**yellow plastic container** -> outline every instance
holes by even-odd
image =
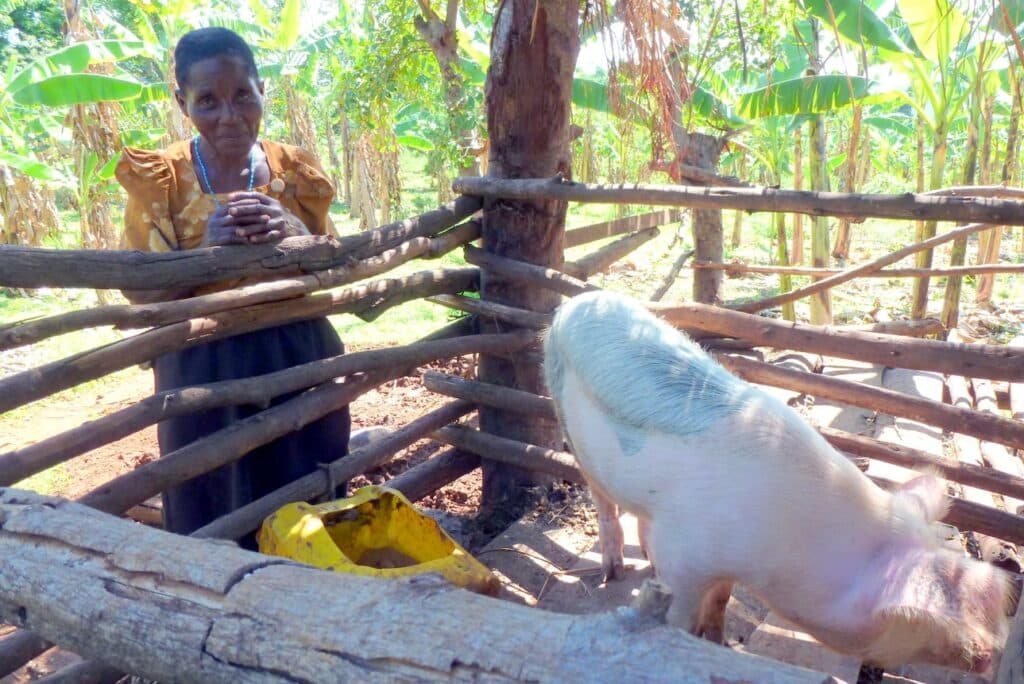
[[[458,544],[432,518],[420,513],[399,491],[372,485],[361,488],[348,498],[318,505],[299,502],[286,505],[265,519],[258,535],[259,550],[263,553],[285,557],[324,569],[369,576],[391,578],[438,572],[454,585],[487,594],[495,594],[499,587],[497,578]]]

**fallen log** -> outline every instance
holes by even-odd
[[[14,348],[56,335],[91,327],[113,325],[123,330],[161,325],[256,304],[294,298],[320,290],[334,287],[377,276],[417,257],[434,258],[479,237],[479,223],[469,221],[436,238],[414,238],[391,250],[342,266],[304,276],[278,280],[180,300],[147,304],[103,306],[30,320],[23,323],[0,327],[0,350]]]
[[[326,494],[332,490],[331,483],[342,483],[390,460],[396,453],[440,428],[458,420],[476,408],[472,403],[458,400],[449,403],[420,417],[392,433],[325,466],[320,470],[313,472],[198,529],[191,535],[200,538],[236,539],[257,529],[266,517],[284,505],[296,501],[310,501]]]
[[[985,197],[1007,198],[1020,200],[1024,200],[1024,189],[1020,188],[1013,188],[1002,185],[989,185],[987,186],[956,186],[929,191],[922,194],[933,196]]]
[[[480,456],[457,449],[448,449],[440,454],[407,470],[388,481],[385,486],[401,491],[410,501],[415,502],[433,493],[463,476],[468,474],[480,466]]]
[[[183,388],[157,393],[133,405],[21,449],[0,454],[0,486],[10,486],[34,474],[102,445],[113,442],[159,421],[217,407],[246,404],[266,407],[274,397],[314,386],[336,377],[386,368],[416,366],[433,360],[475,353],[512,352],[527,346],[533,342],[533,334],[521,332],[498,335],[480,335],[415,343],[397,348],[363,351],[304,364],[266,375]]]
[[[660,210],[654,212],[615,219],[565,231],[564,248],[567,249],[598,240],[622,234],[642,231],[681,220],[681,213],[677,210]]]
[[[817,353],[880,364],[886,366],[996,379],[1024,379],[1024,350],[1007,346],[956,343],[925,339],[911,339],[882,334],[852,331],[839,332],[833,327],[810,325],[751,315],[699,303],[681,305],[650,305],[651,310],[674,326],[688,330],[695,329],[750,341],[759,345]]]
[[[549,199],[581,202],[690,207],[700,209],[725,209],[780,212],[849,218],[866,217],[1007,225],[1024,225],[1024,202],[966,197],[940,197],[909,193],[897,195],[797,191],[766,188],[736,188],[631,184],[614,186],[577,183],[561,179],[501,179],[490,177],[459,177],[453,183],[454,192],[488,198],[523,200]]]
[[[1024,447],[1024,425],[988,414],[945,405],[885,389],[870,387],[841,379],[781,368],[777,366],[728,355],[715,356],[723,366],[744,380],[775,386],[874,410],[894,416],[900,416],[952,431],[1015,447]]]
[[[576,260],[563,264],[562,272],[581,280],[585,280],[597,273],[607,270],[610,266],[660,234],[656,227],[644,230],[632,233],[612,242],[589,254]]]
[[[908,246],[878,259],[817,281],[805,287],[775,296],[757,300],[728,303],[726,307],[750,313],[770,308],[816,294],[858,277],[863,277],[912,254],[933,248],[941,244],[992,228],[992,226],[982,223],[977,223],[956,228],[948,232]]]
[[[600,289],[595,286],[551,268],[530,264],[494,254],[479,248],[467,245],[463,250],[467,262],[507,278],[552,290],[568,296],[573,296],[582,292],[593,291]]]
[[[463,268],[421,272],[402,278],[386,279],[334,293],[322,293],[293,300],[256,305],[160,327],[108,345],[0,379],[0,413],[87,381],[153,358],[167,352],[238,334],[285,323],[345,312],[358,314],[370,310],[384,302],[391,306],[409,300],[436,294],[461,291],[475,288],[478,276],[476,269]]]
[[[676,629],[645,620],[629,607],[596,617],[548,613],[460,590],[432,576],[388,581],[316,569],[234,548],[147,529],[73,504],[18,491],[0,493],[0,556],[0,615],[87,656],[101,658],[107,665],[160,681],[218,682],[355,681],[365,682],[478,680],[483,681],[697,682],[726,681],[822,682],[824,675],[712,645]]]
[[[456,224],[476,212],[483,205],[479,199],[459,196],[454,202],[433,211],[371,231],[341,238],[309,236],[287,238],[279,242],[252,246],[226,246],[162,253],[121,250],[54,250],[0,245],[0,286],[30,288],[45,287],[146,290],[197,286],[210,283],[249,277],[279,277],[326,269],[353,259],[367,258],[396,246],[412,238],[431,235]]]
[[[537,330],[543,329],[551,325],[552,315],[527,310],[459,295],[437,295],[425,298],[427,301],[451,308],[471,313],[485,319],[490,318],[500,320],[519,327]]]
[[[900,268],[884,269],[865,274],[859,277],[874,278],[888,278],[960,276],[993,273],[1024,273],[1024,264],[978,264],[980,265],[925,269],[919,268]],[[696,261],[689,267],[701,270],[724,270],[729,278],[751,273],[817,277],[836,275],[845,272],[841,269],[769,265],[757,265],[735,262],[723,263]]]

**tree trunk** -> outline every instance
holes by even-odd
[[[825,142],[824,119],[820,114],[811,119],[809,126],[810,148],[811,190],[825,192],[829,191],[825,153]],[[817,268],[827,267],[829,258],[829,233],[827,217],[814,217],[812,232],[812,265]],[[831,299],[828,290],[812,295],[810,302],[810,317],[812,323],[826,325],[832,323]]]
[[[967,109],[968,115],[968,133],[962,180],[964,186],[974,185],[979,156],[979,132],[978,119],[981,112],[978,111],[981,81],[979,76],[975,83],[975,92]],[[947,330],[951,330],[957,327],[959,315],[959,305],[962,288],[962,278],[954,275],[947,278],[942,313],[940,319]],[[965,262],[967,243],[966,237],[953,241],[950,257],[950,267],[962,266]],[[997,228],[980,234],[982,238],[999,230]]]
[[[791,261],[789,265],[801,265],[804,261],[804,241],[803,216],[798,213],[794,215],[792,240]],[[803,189],[804,172],[803,163],[803,144],[801,127],[797,126],[794,132],[794,190],[799,191]]]
[[[858,150],[860,139],[862,112],[862,106],[854,106],[850,135],[847,151],[847,157],[844,167],[844,191],[850,193],[855,192],[859,159]],[[836,243],[831,255],[844,265],[845,260],[849,257],[851,222],[848,218],[840,219]]]
[[[731,243],[732,247],[736,248],[740,245],[742,237],[743,212],[739,211],[734,211],[734,222]],[[747,172],[746,154],[742,149],[740,153],[737,172],[741,180],[745,180]],[[788,262],[782,265],[789,265]]]
[[[948,134],[947,122],[940,120],[934,133],[932,164],[929,179],[929,190],[937,190],[942,186],[948,148],[947,142]],[[924,318],[927,314],[929,281],[928,277],[922,277],[915,282],[911,314],[914,319]],[[920,225],[916,240],[921,241],[936,235],[937,222],[933,220]],[[931,268],[933,254],[931,249],[917,253],[915,264],[917,268]]]
[[[778,261],[780,265],[787,265],[789,260],[785,222],[786,214],[779,212],[774,215],[775,224],[777,235]],[[783,318],[788,321],[795,321],[795,306],[793,302],[787,302],[782,305],[782,310]],[[780,292],[784,293],[792,290],[792,282],[791,277],[787,274],[780,274]]]
[[[459,0],[448,0],[446,16],[443,20],[432,10],[427,0],[420,0],[420,15],[415,16],[413,22],[417,30],[430,47],[438,63],[442,78],[448,117],[448,126],[451,139],[457,146],[460,160],[459,176],[480,176],[480,170],[475,153],[479,146],[471,120],[467,116],[465,88],[461,74],[458,68],[458,48],[456,26]]]
[[[341,161],[338,155],[336,139],[334,134],[332,117],[328,116],[326,119],[324,128],[328,157],[330,164],[329,172],[335,191],[335,200],[339,199],[338,194],[341,190],[342,186],[342,177],[338,175],[342,167]]]
[[[485,92],[490,150],[487,175],[498,178],[549,178],[559,174],[571,177],[570,142],[570,113],[573,72],[579,48],[578,21],[579,3],[574,0],[504,0],[496,10],[491,46],[491,60]],[[566,202],[562,200],[525,201],[489,199],[484,202],[482,237],[484,250],[498,255],[557,269],[562,266]],[[556,422],[531,420],[507,411],[480,409],[480,427],[490,433],[548,447],[560,447],[561,435]],[[562,299],[558,294],[537,288],[526,288],[485,270],[481,274],[481,299],[546,313],[554,310]],[[482,381],[544,394],[540,364],[483,355],[478,372]],[[482,503],[487,509],[514,495],[516,487],[537,482],[532,472],[485,461]],[[483,332],[498,328],[496,322],[482,322]]]
[[[343,195],[343,202],[350,208],[350,216],[354,217],[358,216],[353,205],[352,181],[353,173],[353,147],[350,128],[350,123],[348,118],[342,109],[341,116],[342,171],[343,183],[342,182]]]
[[[678,162],[714,172],[717,171],[718,160],[725,143],[725,139],[701,133],[683,131],[681,126],[674,126],[673,136],[676,142],[676,158]],[[692,228],[696,259],[721,264],[724,254],[722,210],[718,209],[695,209],[693,213]],[[718,271],[696,271],[693,278],[693,297],[695,301],[712,304],[717,303],[722,280],[722,273]]]

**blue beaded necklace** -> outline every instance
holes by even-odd
[[[216,206],[221,207],[220,203],[216,196],[209,179],[206,166],[200,153],[199,144],[199,135],[193,137],[193,156],[198,163],[202,178],[206,186],[206,190],[211,196]],[[252,192],[254,185],[254,154],[251,148],[249,154],[249,163],[248,192]]]

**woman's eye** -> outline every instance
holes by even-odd
[[[197,103],[199,107],[207,108],[214,105],[213,98],[205,96],[198,99]]]

